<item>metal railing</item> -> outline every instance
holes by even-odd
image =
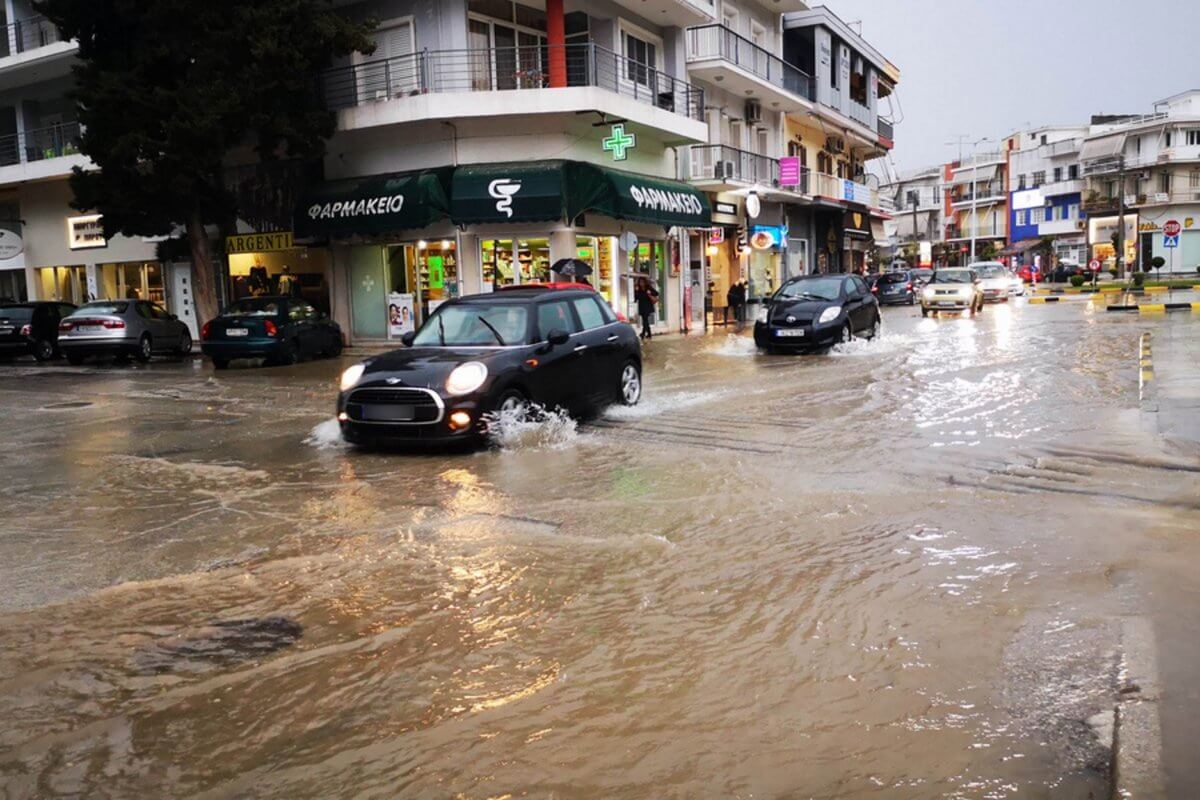
[[[1003,224],[985,224],[974,226],[966,225],[950,225],[947,229],[947,239],[960,239],[1001,237],[1007,235]]]
[[[526,46],[465,50],[420,51],[397,57],[369,61],[323,72],[322,88],[327,106],[334,111],[379,101],[431,93],[474,92],[550,89],[550,60],[556,48],[561,47],[566,61],[566,86],[571,87],[597,87],[696,120],[704,120],[704,90],[591,42],[556,46]],[[524,113],[521,108],[513,107],[513,114]]]
[[[850,118],[868,128],[872,128],[872,114],[870,108],[852,99],[848,105],[848,110]]]
[[[882,205],[879,191],[866,184],[824,173],[812,173],[808,180],[812,195],[826,197],[876,208]]]
[[[711,24],[687,28],[687,61],[692,62],[713,59],[725,60],[777,87],[807,100],[813,100],[813,81],[810,75],[721,24]]]
[[[877,120],[877,131],[880,136],[889,140],[895,140],[894,129],[894,123],[886,118],[880,117]]]
[[[733,182],[771,186],[779,186],[780,166],[776,159],[724,145],[693,145],[688,150],[688,158],[682,168],[681,179],[700,182]]]
[[[4,26],[3,41],[0,41],[0,58],[40,48],[62,41],[63,37],[55,25],[43,17],[35,17],[15,21]]]
[[[961,161],[958,166],[954,168],[956,172],[960,172],[965,168],[969,168],[978,165],[993,163],[1000,163],[1004,161],[1004,155],[997,150],[992,152],[983,152],[964,157]]]
[[[952,204],[1004,200],[1004,195],[1002,187],[998,185],[988,185],[986,186],[981,186],[979,190],[974,192],[969,190],[958,193],[952,194],[951,199]]]
[[[0,136],[0,166],[4,166],[45,160],[79,153],[78,142],[81,128],[77,122],[68,122],[40,128],[26,130],[20,133]]]

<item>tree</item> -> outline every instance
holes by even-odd
[[[977,259],[980,261],[991,261],[995,260],[997,252],[997,248],[994,242],[990,241],[983,241],[978,243],[976,249]]]
[[[217,313],[216,272],[206,226],[228,227],[239,211],[237,194],[225,187],[224,170],[232,154],[253,152],[262,162],[319,160],[337,119],[324,105],[318,73],[351,51],[372,52],[371,23],[355,24],[334,12],[331,0],[256,0],[242,3],[200,0],[38,0],[36,8],[79,45],[79,62],[73,69],[76,85],[73,95],[82,127],[81,150],[100,169],[87,171],[76,168],[70,181],[75,197],[72,207],[102,213],[105,235],[154,236],[184,228],[194,270],[194,290],[200,320]]]

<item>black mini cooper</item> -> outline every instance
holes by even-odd
[[[377,445],[479,443],[486,434],[489,422],[497,413],[522,413],[531,405],[588,415],[611,403],[634,405],[641,399],[641,345],[632,327],[619,319],[595,291],[547,285],[465,297],[440,305],[417,332],[404,336],[405,347],[349,367],[342,375],[337,414],[343,436],[350,443],[369,446]]]

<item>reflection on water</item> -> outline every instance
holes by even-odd
[[[1107,794],[1107,752],[1085,721],[1114,702],[1118,641],[1112,622],[1131,608],[1112,576],[1130,571],[1146,547],[1145,528],[1170,498],[1194,493],[1195,474],[1168,467],[1135,423],[1136,388],[1124,366],[1140,328],[1122,321],[1018,305],[990,307],[977,319],[922,319],[910,309],[888,310],[885,337],[798,359],[755,356],[746,338],[656,339],[648,346],[645,402],[581,424],[555,414],[498,426],[494,447],[472,454],[399,455],[342,449],[327,410],[337,364],[301,366],[286,414],[245,374],[182,387],[176,400],[148,396],[179,378],[87,376],[96,404],[46,425],[3,420],[3,433],[27,458],[0,467],[7,523],[0,524],[0,784],[9,796],[179,796],[596,797],[1087,797]],[[117,414],[127,423],[119,439],[102,435]]]

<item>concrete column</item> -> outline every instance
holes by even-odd
[[[574,228],[564,230],[555,230],[551,232],[549,238],[550,260],[552,265],[563,259],[575,258],[577,253],[577,238]]]
[[[16,21],[16,12],[14,0],[4,0],[5,13],[7,25],[5,34],[8,42],[9,50],[10,55],[14,55],[18,52],[17,48],[16,27],[14,24]]]
[[[473,233],[458,233],[458,248],[457,252],[460,290],[463,295],[477,294],[483,292],[482,264],[478,236]]]
[[[567,67],[564,12],[563,5],[563,0],[547,0],[546,5],[547,27],[547,41],[549,49],[549,76],[551,88],[567,87]]]

